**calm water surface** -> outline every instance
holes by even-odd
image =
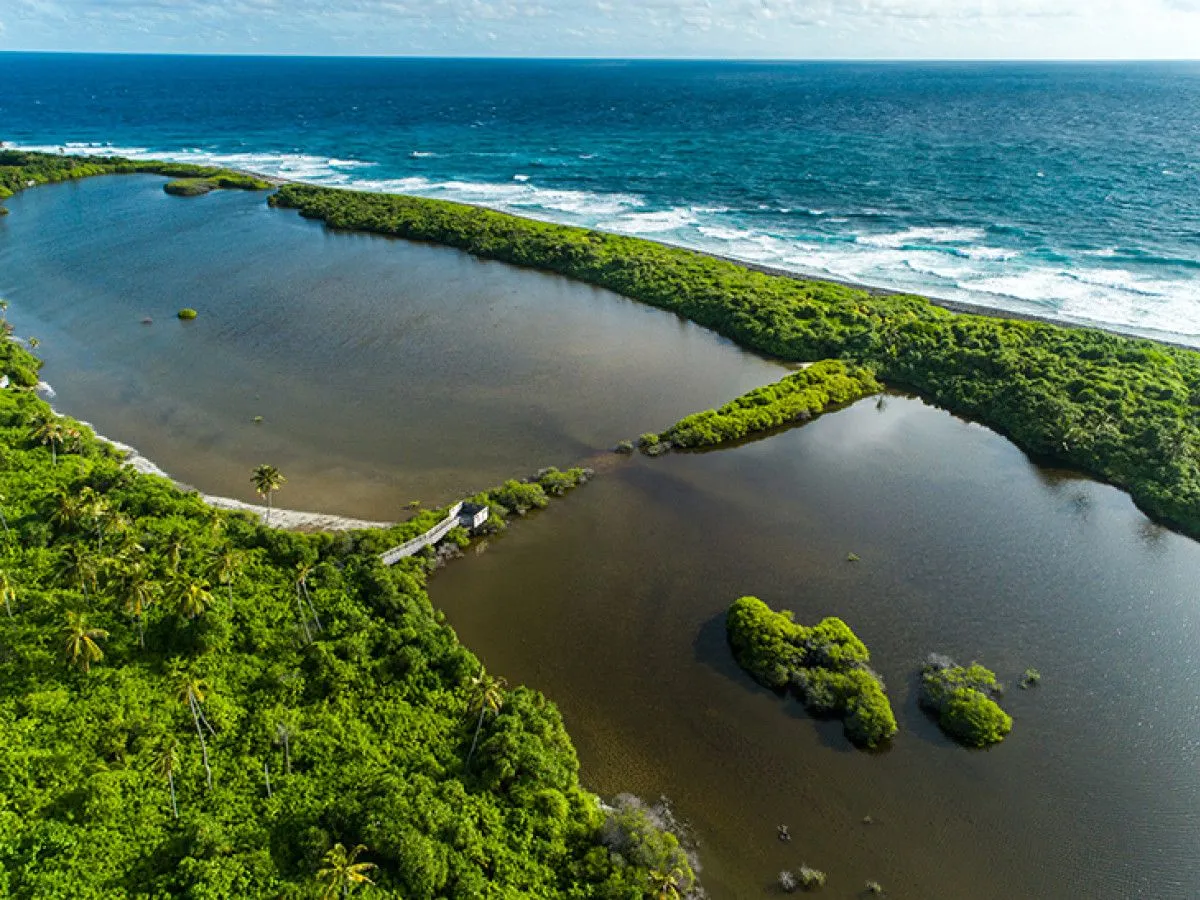
[[[59,410],[88,419],[102,432],[136,447],[166,470],[207,492],[254,500],[248,474],[261,461],[278,466],[288,477],[279,505],[374,518],[395,518],[411,498],[439,504],[546,465],[571,465],[604,447],[782,376],[784,370],[695,326],[614,295],[564,279],[478,260],[459,252],[364,235],[333,234],[289,211],[267,209],[264,193],[220,192],[192,200],[167,196],[158,177],[99,178],[25,192],[7,203],[13,214],[0,220],[0,290],[19,335],[36,335]],[[197,321],[181,324],[174,315],[184,305],[200,310]]]
[[[1006,440],[912,399],[888,398],[882,411],[870,400],[785,434],[730,451],[631,461],[501,538],[478,557],[437,575],[430,592],[466,642],[496,671],[549,692],[559,704],[581,755],[584,779],[594,791],[667,795],[700,836],[706,881],[716,898],[767,896],[778,871],[806,862],[829,873],[828,896],[853,897],[873,878],[897,898],[1192,898],[1200,895],[1200,606],[1197,602],[1200,545],[1152,525],[1118,490],[1034,466]],[[887,682],[902,730],[890,751],[874,756],[851,749],[838,723],[816,723],[797,705],[758,687],[733,664],[724,636],[723,610],[747,592],[794,611],[801,622],[842,615],[866,642]],[[988,664],[1013,688],[1005,701],[1016,722],[1011,738],[990,751],[968,752],[946,741],[916,706],[915,667],[930,650]],[[1043,687],[1023,693],[1014,686],[1027,665],[1043,671]],[[778,823],[791,825],[792,844],[775,840]]]
[[[721,453],[609,461],[604,476],[436,577],[431,595],[493,671],[544,690],[561,705],[592,790],[669,796],[701,840],[706,882],[716,898],[769,896],[777,871],[807,863],[829,872],[828,897],[856,897],[869,877],[897,898],[1190,898],[1200,895],[1200,610],[1196,596],[1200,545],[1151,525],[1118,490],[1034,466],[1004,439],[911,399],[864,402],[787,433]],[[568,464],[626,437],[778,377],[782,370],[676,319],[600,291],[442,250],[363,236],[336,235],[263,204],[263,196],[227,193],[187,201],[163,195],[159,179],[127,177],[40,189],[14,198],[0,226],[0,288],[20,333],[39,336],[60,407],[139,447],[170,471],[206,490],[248,497],[250,467],[269,460],[288,473],[287,504],[365,516],[392,516],[412,496],[435,502],[547,463]],[[902,730],[891,751],[872,756],[851,749],[836,723],[819,723],[753,683],[734,666],[724,639],[722,611],[745,592],[793,609],[801,622],[839,614],[865,639],[889,685]],[[915,665],[932,649],[990,665],[1011,685],[1027,665],[1044,672],[1044,687],[1007,698],[1017,726],[1004,745],[982,753],[951,746],[915,706]],[[796,840],[784,846],[774,838],[776,824],[789,823]],[[187,304],[202,313],[191,325],[173,318]]]

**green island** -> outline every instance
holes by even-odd
[[[830,616],[811,628],[795,623],[791,611],[776,612],[758,598],[747,596],[736,600],[728,610],[726,620],[728,638],[737,662],[759,683],[776,690],[793,690],[813,714],[842,718],[847,737],[858,746],[873,749],[882,746],[897,733],[897,725],[880,676],[869,668],[869,651],[843,620]]]
[[[378,552],[432,526],[444,513],[432,509],[389,529],[333,535],[292,533],[266,528],[252,515],[218,511],[159,477],[138,474],[83,424],[57,415],[25,385],[36,384],[40,363],[10,337],[6,322],[0,364],[9,385],[0,396],[0,895],[48,898],[330,898],[361,887],[363,896],[627,898],[685,895],[696,882],[690,860],[653,810],[627,798],[607,807],[579,786],[577,757],[555,706],[538,693],[489,675],[430,604],[425,587],[430,558],[415,557],[386,568]],[[586,479],[586,472],[546,470],[534,482],[511,482],[478,498],[493,504],[491,528]]]
[[[937,654],[931,654],[922,667],[919,705],[936,715],[940,726],[946,734],[961,744],[969,747],[982,748],[1002,741],[1012,730],[1012,719],[993,699],[1001,692],[993,672],[975,662],[969,667],[958,666],[950,658]]]
[[[665,443],[681,448],[712,447],[742,439],[750,435],[805,421],[827,410],[849,403],[880,391],[881,387],[869,369],[839,360],[823,360],[787,376],[776,383],[755,389],[714,410],[708,410],[685,417],[660,434],[651,445]]]

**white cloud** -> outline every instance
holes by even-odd
[[[1019,56],[1196,56],[1200,43],[1200,0],[58,0],[56,0],[5,0],[8,29],[0,48],[321,52],[488,54],[499,51],[519,55],[874,57]]]

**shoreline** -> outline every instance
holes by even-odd
[[[290,184],[450,203],[564,227],[581,228],[616,237],[632,237],[668,248],[690,252],[704,257],[729,263],[760,274],[803,282],[825,283],[865,292],[874,297],[897,296],[915,296],[954,314],[974,315],[1074,328],[1095,330],[1126,337],[1147,340],[1186,350],[1200,350],[1200,335],[1195,345],[1153,332],[1141,332],[1113,324],[1063,318],[1028,311],[1011,309],[987,303],[956,300],[806,271],[761,263],[651,236],[611,231],[594,226],[574,225],[549,217],[541,217],[485,204],[427,196],[410,192],[375,190],[352,184],[332,186],[239,167],[225,167],[228,171],[256,178],[269,183],[275,189]],[[98,159],[129,159],[118,154],[84,152],[83,157]],[[0,149],[23,150],[22,146],[0,140]],[[78,153],[78,148],[70,148],[69,156]]]
[[[227,511],[248,513],[255,516],[267,527],[285,531],[318,532],[338,532],[389,528],[398,523],[367,520],[333,514],[284,508],[270,508],[224,496],[204,493],[172,476],[132,446],[102,434],[88,421],[72,417],[93,431],[96,439],[112,447],[123,455],[123,464],[140,474],[164,478],[182,492],[195,492],[208,506]],[[39,385],[39,392],[53,397],[52,387],[48,393]]]

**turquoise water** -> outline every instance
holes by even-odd
[[[498,207],[529,215],[662,239],[766,264],[1200,344],[1200,65],[799,64],[207,58],[0,54],[0,138],[21,145],[220,162],[318,183],[417,193]]]

